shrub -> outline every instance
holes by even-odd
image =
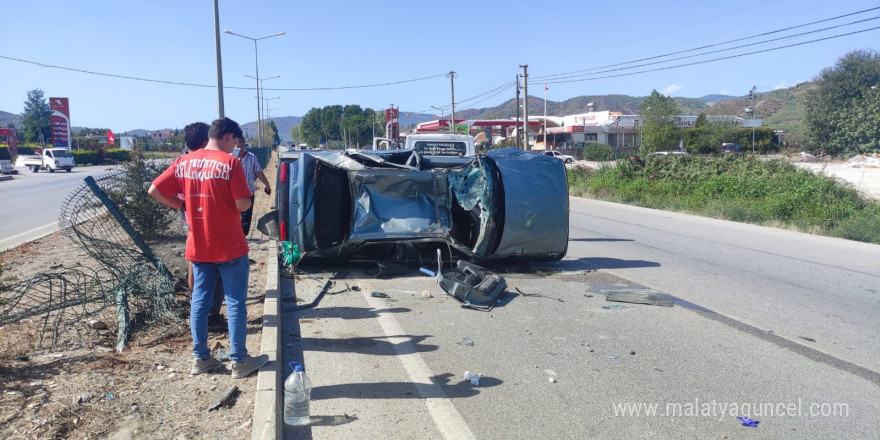
[[[607,161],[612,159],[612,151],[610,146],[608,145],[594,143],[590,143],[585,146],[583,153],[583,157],[585,160],[596,161]]]
[[[78,165],[96,165],[101,164],[96,160],[98,160],[97,156],[94,151],[84,150],[75,150],[71,151],[73,155],[77,164]]]
[[[116,163],[127,162],[131,159],[131,155],[129,150],[121,149],[111,149],[107,151],[104,157],[106,163]]]

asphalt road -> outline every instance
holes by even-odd
[[[49,173],[44,171],[33,173],[25,168],[16,167],[20,174],[12,176],[14,180],[0,181],[0,199],[4,205],[0,213],[0,251],[15,247],[20,244],[42,237],[58,230],[58,220],[62,203],[70,192],[88,176],[96,176],[109,171],[113,167],[105,166],[76,167],[70,173],[64,172]]]
[[[284,312],[282,332],[285,361],[302,361],[313,381],[312,426],[286,429],[284,438],[445,438],[449,439],[690,438],[878,438],[880,434],[880,374],[878,370],[878,289],[880,285],[880,247],[722,221],[572,198],[570,252],[564,261],[531,271],[513,267],[505,276],[509,292],[490,313],[462,309],[432,279],[419,274],[381,281],[354,269],[314,309]],[[605,292],[642,285],[676,296],[673,308],[607,302]],[[308,278],[282,284],[282,295],[296,291],[299,301],[311,301],[321,284]],[[757,428],[744,427],[734,416],[747,414],[761,422]],[[465,370],[482,375],[479,386],[462,379]],[[388,299],[372,297],[373,290],[387,293]],[[343,292],[346,285],[360,288]]]

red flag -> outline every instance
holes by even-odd
[[[109,145],[115,145],[115,137],[112,131],[108,130],[107,133],[107,141]]]
[[[547,82],[546,84],[545,82],[544,87],[545,92],[548,91]]]

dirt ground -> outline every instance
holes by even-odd
[[[189,376],[192,357],[188,321],[164,335],[149,331],[136,334],[122,354],[115,351],[115,333],[92,329],[89,341],[76,348],[61,346],[51,349],[36,349],[36,328],[41,322],[41,318],[0,327],[0,439],[241,439],[250,437],[256,384],[256,373],[244,379],[232,379],[228,366],[214,374]],[[46,267],[71,267],[80,264],[97,267],[82,250],[60,232],[50,235],[0,254],[5,274],[26,280]],[[269,238],[256,230],[256,220],[274,205],[274,197],[257,192],[252,229],[248,237],[251,263],[248,297],[248,328],[247,345],[250,355],[259,354],[267,260],[274,255]],[[226,333],[210,332],[208,345],[216,349],[229,349]],[[210,402],[233,386],[238,389],[224,406],[208,411]],[[274,176],[274,164],[270,162],[266,176]],[[101,316],[113,322],[114,317],[109,309],[110,316]]]

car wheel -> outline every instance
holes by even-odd
[[[571,159],[566,159],[565,162],[566,164],[570,164],[574,161]]]
[[[37,173],[39,171],[39,167],[35,166],[32,167],[32,172]]]
[[[66,172],[70,173],[72,170],[71,168],[68,168],[67,167]]]
[[[55,171],[55,169],[51,167],[49,167],[48,170],[50,173],[54,173]]]

